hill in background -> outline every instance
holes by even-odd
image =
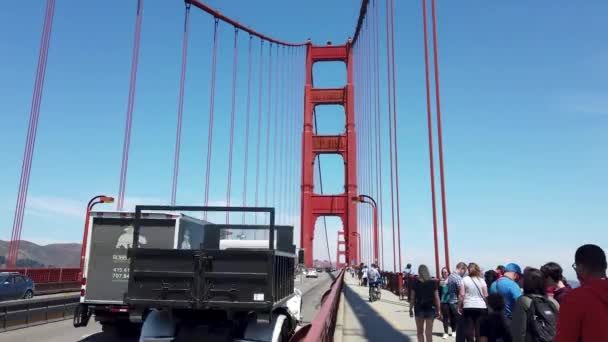
[[[20,248],[18,258],[18,267],[79,267],[80,261],[81,244],[73,243],[60,243],[44,245],[39,245],[28,241],[22,240],[20,243]],[[4,263],[3,257],[7,255],[9,243],[8,241],[0,240],[0,263]]]

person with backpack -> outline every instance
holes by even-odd
[[[540,270],[533,268],[529,268],[524,271],[523,280],[523,295],[519,297],[514,307],[511,325],[511,333],[513,342],[553,342],[556,334],[556,327],[559,314],[559,303],[547,295],[544,275]]]
[[[574,289],[562,299],[560,316],[558,322],[555,342],[596,342],[608,340],[608,280],[606,272],[608,266],[605,252],[598,245],[588,244],[578,248],[575,254],[575,261],[573,267],[582,286]]]
[[[481,276],[481,271],[479,266],[475,263],[468,264],[468,275],[462,279],[463,286],[460,289],[458,307],[458,312],[462,315],[463,321],[462,326],[466,342],[478,342],[480,339],[480,325],[481,319],[485,317],[487,313],[486,297],[488,296],[488,292],[486,284],[484,280]]]
[[[445,266],[441,271],[440,289],[440,293],[441,311],[443,318],[443,329],[444,327],[443,339],[448,339],[448,329],[450,326],[453,335],[456,331],[456,325],[454,320],[450,318],[450,312],[449,295],[448,284],[449,270]]]

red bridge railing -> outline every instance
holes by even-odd
[[[79,277],[80,268],[9,268],[0,270],[0,271],[5,272],[17,272],[30,278],[37,284],[44,283],[74,282],[79,282]]]
[[[345,271],[343,269],[332,283],[329,289],[322,296],[320,309],[313,319],[311,323],[303,327],[295,333],[289,342],[298,342],[302,341],[309,342],[314,342],[333,341],[334,330],[335,330],[338,308],[343,285],[343,280]]]

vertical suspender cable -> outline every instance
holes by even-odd
[[[261,142],[262,112],[262,102],[263,69],[263,54],[264,40],[260,40],[259,72],[258,93],[258,110],[257,131],[256,162],[255,185],[255,207],[259,206],[259,186],[260,164],[261,156],[260,152]],[[257,224],[258,215],[254,215],[254,224]],[[257,238],[257,232],[253,231],[256,236],[253,238]]]
[[[375,143],[375,132],[372,128],[376,126],[373,125],[375,114],[374,87],[374,82],[373,67],[374,63],[373,54],[373,33],[374,28],[373,17],[370,17],[369,34],[368,33],[369,38],[368,61],[369,79],[368,80],[369,84],[368,88],[369,92],[367,97],[370,100],[369,105],[368,124],[369,134],[368,140],[369,158],[368,162],[369,168],[369,174],[370,194],[373,198],[377,198],[376,193],[376,184],[374,180],[376,175],[374,166],[375,154],[374,141]],[[380,237],[375,233],[377,232],[374,226],[373,213],[373,208],[370,212],[370,218],[373,240],[372,238],[373,251],[372,258],[377,267],[379,267],[379,260],[375,260],[375,254],[379,255],[379,251],[375,251],[376,247],[375,241]]]
[[[212,151],[213,135],[213,128],[215,101],[215,91],[216,79],[217,61],[218,35],[219,19],[215,17],[214,24],[213,44],[212,53],[212,65],[210,93],[210,106],[209,111],[208,134],[208,145],[206,163],[204,198],[204,206],[208,206],[209,200],[209,193]],[[207,212],[205,212],[203,218],[207,220]]]
[[[447,213],[445,187],[444,165],[441,116],[439,72],[438,61],[438,55],[436,21],[436,1],[432,0],[432,26],[433,34],[434,56],[435,92],[436,103],[437,123],[438,146],[440,169],[441,198],[442,200],[442,212],[444,240],[445,266],[450,269],[448,232]]]
[[[174,162],[172,186],[171,199],[171,205],[175,205],[176,201],[177,184],[179,172],[179,166],[181,143],[183,108],[184,101],[185,83],[187,63],[188,38],[189,34],[189,20],[191,3],[186,3],[182,49],[181,72],[180,77],[177,118],[177,125],[176,140],[174,156]]]
[[[383,271],[385,268],[384,263],[383,214],[383,206],[382,167],[381,138],[380,140],[381,132],[381,128],[380,124],[381,120],[380,111],[380,93],[379,86],[380,88],[379,50],[379,21],[378,4],[374,1],[375,40],[375,87],[376,111],[375,113],[376,117],[375,121],[376,129],[376,145],[377,151],[376,160],[377,174],[378,198],[379,210],[380,242],[382,266]]]
[[[43,30],[40,45],[38,64],[35,79],[27,134],[18,193],[12,231],[12,235],[9,247],[7,265],[10,267],[15,267],[18,255],[20,241],[25,207],[29,185],[29,180],[31,172],[31,166],[36,137],[37,128],[43,89],[51,33],[54,14],[55,0],[47,0]]]
[[[271,126],[272,108],[271,110],[272,90],[272,43],[270,43],[269,48],[269,55],[268,78],[268,107],[267,118],[266,141],[266,157],[265,180],[265,206],[268,206],[268,202],[269,198],[268,196],[269,184],[268,186],[269,179],[270,143],[270,138],[271,132],[270,130]]]
[[[238,29],[234,28],[233,62],[232,86],[231,107],[230,123],[229,140],[228,170],[227,185],[227,192],[226,196],[227,200],[227,206],[230,207],[231,197],[232,166],[233,160],[234,130],[235,122],[236,100],[236,89],[238,62]],[[230,212],[226,212],[226,222],[228,225],[229,221]]]
[[[283,153],[285,141],[285,117],[286,87],[286,78],[287,56],[286,58],[287,48],[283,48],[283,56],[281,66],[281,81],[282,85],[280,89],[281,94],[280,99],[280,112],[277,112],[279,116],[276,121],[280,120],[279,129],[277,132],[278,145],[275,147],[279,149],[278,154],[278,165],[275,167],[278,168],[278,177],[275,181],[278,185],[278,189],[274,189],[276,193],[278,190],[278,202],[275,206],[280,207],[279,221],[284,223],[285,213],[283,198],[284,197],[283,186],[285,182],[285,178],[283,176],[284,167],[283,162]]]
[[[276,84],[276,90],[274,108],[274,130],[272,135],[274,143],[273,146],[272,176],[271,180],[272,186],[272,206],[277,207],[276,198],[276,187],[277,181],[276,177],[277,167],[277,156],[278,138],[279,130],[278,132],[279,110],[279,91],[281,87],[279,75],[282,62],[279,55],[279,45],[277,45],[277,49],[276,54],[277,58],[275,78]]]
[[[245,140],[244,153],[244,170],[243,181],[242,206],[246,206],[247,202],[247,190],[249,149],[250,123],[251,101],[252,56],[252,49],[253,35],[249,34],[248,53],[248,62],[247,83],[246,118]],[[245,224],[245,213],[243,213],[242,220],[242,224]]]
[[[437,226],[436,209],[434,168],[434,164],[432,130],[431,101],[429,71],[428,44],[427,13],[426,14],[427,5],[426,0],[422,0],[423,27],[424,39],[425,76],[426,84],[427,125],[428,133],[429,157],[431,190],[433,225],[434,247],[435,264],[437,276],[439,276],[439,256],[438,245]]]
[[[399,249],[398,247],[399,258],[398,263],[400,272],[401,270],[401,251],[400,228],[400,204],[399,187],[398,154],[397,132],[396,93],[395,61],[394,36],[394,0],[391,0],[391,14],[390,18],[391,22],[391,60],[392,80],[393,112],[393,138],[395,158],[395,177],[396,199],[396,208],[397,226]]]
[[[117,201],[117,210],[123,210],[129,154],[130,143],[132,123],[132,118],[135,96],[137,76],[141,31],[143,12],[143,0],[138,0],[136,18],[136,24],[134,36],[133,50],[131,70],[129,90],[124,139],[123,144],[123,150],[118,198]]]
[[[386,0],[386,34],[387,56],[387,75],[388,107],[389,147],[390,172],[391,204],[392,230],[393,242],[393,271],[396,273],[397,269],[396,251],[395,220],[394,191],[393,157],[393,146],[392,142],[393,140],[392,136],[393,132],[391,122],[393,110],[392,109],[391,82],[390,46],[391,42],[390,37],[389,17],[390,13],[390,0]]]
[[[321,160],[319,155],[316,156],[317,162],[318,175],[319,182],[320,194],[322,195],[324,194],[323,190],[323,186],[321,170]],[[327,227],[326,216],[323,216],[326,245],[328,258],[330,262],[330,267],[332,267],[331,264],[331,257],[328,238]],[[316,136],[318,129],[317,117],[316,112],[313,108],[313,114],[314,122],[313,131]]]

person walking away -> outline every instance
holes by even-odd
[[[554,341],[559,310],[559,303],[547,295],[545,282],[545,278],[540,270],[533,268],[529,268],[524,271],[523,280],[523,295],[519,297],[514,307],[511,325],[511,333],[513,342],[550,342]]]
[[[503,297],[498,294],[492,294],[487,297],[487,302],[489,313],[486,317],[482,319],[480,326],[480,342],[512,342],[511,332],[504,315],[504,309],[505,305]]]
[[[357,274],[359,282],[359,286],[362,286],[362,284],[363,268],[364,264],[362,262],[357,269]]]
[[[413,283],[412,271],[412,267],[411,263],[408,263],[402,274],[403,274],[403,277],[401,290],[399,294],[400,298],[400,300],[407,299],[409,302],[410,298],[411,290]]]
[[[463,330],[466,342],[478,342],[480,338],[480,323],[482,318],[486,316],[487,312],[486,298],[488,295],[487,286],[484,280],[481,276],[481,271],[479,266],[475,263],[468,264],[468,276],[464,277],[462,281],[463,285],[460,289],[459,296],[458,308],[463,320]]]
[[[454,271],[448,278],[448,292],[449,314],[449,319],[456,328],[457,333],[460,329],[461,317],[458,311],[458,300],[460,292],[460,288],[462,287],[462,278],[466,273],[467,269],[467,265],[463,262],[459,262],[456,266]],[[456,336],[456,332],[452,331],[451,336]]]
[[[545,279],[548,292],[552,293],[553,298],[559,303],[566,294],[572,290],[572,289],[563,276],[563,271],[560,265],[554,262],[549,262],[542,266],[540,269]]]
[[[414,283],[412,287],[412,295],[410,305],[410,317],[415,316],[418,342],[432,342],[433,323],[435,318],[442,319],[440,308],[440,304],[438,286],[438,282],[431,278],[427,265],[420,265],[418,269],[418,278]]]
[[[372,293],[374,287],[379,286],[380,282],[380,273],[376,265],[372,264],[370,269],[368,271],[368,276],[369,290],[370,296],[369,300],[372,301],[371,293]]]
[[[522,293],[518,282],[521,276],[521,268],[516,263],[510,263],[505,266],[505,271],[504,275],[492,284],[490,288],[490,294],[498,293],[502,296],[505,302],[505,317],[511,320],[513,306]]]
[[[448,328],[451,327],[452,334],[456,332],[456,326],[453,321],[449,319],[450,316],[448,284],[449,270],[445,267],[441,270],[440,291],[440,298],[441,312],[443,319],[443,325],[444,331],[443,338],[447,340],[448,334]]]
[[[588,244],[578,248],[575,254],[575,260],[573,267],[582,286],[574,289],[562,299],[560,315],[557,326],[557,333],[555,342],[591,342],[608,340],[608,280],[606,276],[607,262],[605,253],[598,245]]]
[[[368,281],[368,267],[365,265],[364,265],[362,273],[362,286],[367,287]]]

